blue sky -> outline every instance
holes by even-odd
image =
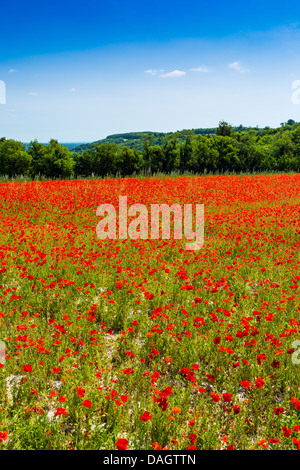
[[[118,0],[54,1],[47,3],[39,1],[12,1],[0,6],[1,21],[0,36],[0,80],[6,84],[5,103],[0,104],[0,135],[27,142],[36,138],[42,143],[56,137],[60,142],[88,142],[103,138],[110,134],[135,131],[174,131],[182,129],[217,126],[221,119],[234,125],[277,126],[289,119],[300,121],[300,104],[292,98],[300,79],[300,3],[292,0],[287,4],[270,2],[206,2],[191,0],[122,1]]]

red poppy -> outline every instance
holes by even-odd
[[[252,387],[251,386],[251,383],[247,380],[243,381],[240,381],[240,385],[247,389],[248,388]]]
[[[292,430],[287,428],[285,425],[282,429],[282,432],[285,437],[289,437],[292,433]]]
[[[231,394],[227,393],[223,393],[223,398],[224,402],[231,402],[232,400]]]
[[[140,417],[141,420],[145,422],[152,419],[152,417],[148,411],[145,411]]]
[[[87,408],[91,408],[92,404],[93,403],[89,400],[83,400],[85,401],[81,404]]]
[[[127,439],[121,438],[119,438],[116,443],[116,446],[117,450],[127,450],[128,448],[129,443]]]
[[[0,430],[0,443],[6,440],[7,440],[8,436],[8,431],[1,432]]]
[[[239,405],[233,405],[232,407],[234,414],[236,414],[240,413],[241,409]]]

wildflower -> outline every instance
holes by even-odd
[[[227,393],[223,393],[223,398],[224,402],[231,402],[232,400],[231,394]]]
[[[145,411],[140,417],[141,420],[145,422],[152,419],[152,417],[148,411]]]
[[[173,406],[172,413],[174,414],[178,413],[179,415],[181,412],[181,408],[175,406],[174,408]]]
[[[251,387],[251,383],[247,380],[243,381],[240,381],[240,385],[247,389]]]
[[[156,450],[161,450],[162,448],[162,446],[157,443],[159,442],[155,442],[152,444],[152,448]]]
[[[91,408],[92,404],[93,403],[89,400],[83,400],[85,401],[81,404],[87,408]]]
[[[61,407],[57,407],[56,412],[55,411],[54,416],[63,415],[67,415],[67,413],[66,409],[65,409]]]
[[[285,437],[289,437],[292,433],[292,430],[287,428],[285,425],[282,429],[282,432]]]
[[[119,438],[116,443],[116,446],[117,450],[127,450],[128,448],[129,443],[127,439],[121,438]]]
[[[241,409],[239,405],[233,405],[232,407],[234,414],[236,414],[240,413]]]
[[[211,396],[213,402],[217,402],[220,401],[220,394],[218,393],[211,392],[210,396]]]
[[[1,432],[0,430],[0,443],[6,440],[7,440],[8,436],[8,431]]]
[[[258,377],[255,382],[255,385],[253,385],[257,388],[262,389],[264,384],[265,383],[263,378],[262,377]]]
[[[84,388],[83,388],[79,386],[77,386],[76,389],[78,397],[81,398],[85,396],[85,392]]]

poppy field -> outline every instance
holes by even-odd
[[[196,177],[129,178],[125,179],[12,182],[0,183],[0,339],[2,346],[2,362],[0,366],[0,449],[29,450],[125,450],[202,450],[300,449],[300,174],[202,176]],[[96,233],[98,205],[106,203],[118,206],[119,196],[127,196],[129,204],[204,204],[205,223],[203,248],[187,252],[184,239],[98,239]]]

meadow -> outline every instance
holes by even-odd
[[[0,337],[5,349],[0,367],[0,449],[29,450],[105,449],[152,450],[201,450],[300,449],[300,352],[300,174],[185,176],[179,177],[6,182],[0,184]],[[119,196],[127,196],[129,204],[204,204],[205,220],[204,247],[197,251],[185,251],[185,240],[100,239],[96,237],[97,206],[108,203],[118,206]]]

